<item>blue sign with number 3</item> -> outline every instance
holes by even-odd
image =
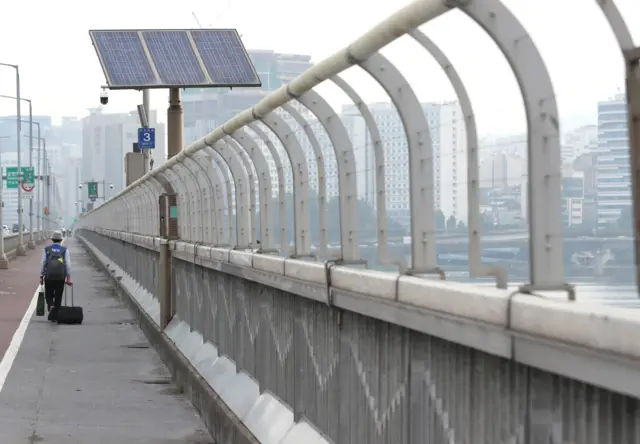
[[[138,128],[138,149],[155,149],[155,128]]]

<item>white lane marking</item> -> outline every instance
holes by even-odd
[[[0,362],[0,393],[1,393],[9,373],[21,346],[29,324],[35,311],[40,285],[38,285],[29,305],[20,323],[13,336],[9,346]]]
[[[13,336],[9,346],[6,351],[0,363],[0,393],[1,393],[5,382],[23,341],[27,329],[36,307],[39,287],[39,285],[20,323]]]

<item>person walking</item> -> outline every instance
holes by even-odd
[[[40,283],[45,285],[45,297],[47,304],[48,311],[51,312],[48,320],[56,320],[56,313],[62,304],[65,283],[70,286],[72,285],[71,274],[71,263],[69,250],[61,244],[63,237],[61,231],[54,231],[51,238],[52,244],[44,249],[41,266],[40,277]]]

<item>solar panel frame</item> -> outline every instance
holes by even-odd
[[[262,86],[260,78],[239,34],[236,29],[193,29],[188,31],[193,39],[196,48],[202,60],[213,83],[218,86],[243,87],[258,87]],[[218,73],[212,72],[212,65],[207,61],[212,61],[206,56],[209,54],[202,54],[205,47],[199,46],[197,35],[219,36],[232,37],[233,43],[237,45],[235,55],[242,55],[242,62],[246,63],[245,69],[247,67],[251,74],[251,81],[240,82],[236,82],[226,79],[222,79],[222,81],[217,81]],[[223,44],[228,42],[220,42],[220,47],[215,49],[225,50],[230,47]],[[217,63],[213,60],[213,66],[225,68],[223,63]],[[204,43],[212,43],[210,42],[201,42]]]
[[[89,33],[95,50],[99,60],[108,85],[110,89],[140,89],[138,85],[145,85],[145,88],[159,87],[153,68],[145,53],[145,59],[139,63],[144,64],[145,62],[150,71],[145,74],[152,74],[154,79],[155,83],[143,82],[137,82],[123,83],[119,82],[115,79],[107,58],[107,52],[103,52],[103,48],[99,41],[98,35],[111,34],[115,35],[120,34],[128,34],[132,37],[134,34],[141,47],[144,50],[142,43],[139,38],[138,30],[90,30]]]
[[[262,85],[260,78],[236,29],[111,29],[107,30],[90,30],[89,32],[93,45],[98,57],[109,88],[115,90],[127,90],[160,89],[179,88],[183,89],[190,88],[209,88],[232,87],[261,87]],[[189,36],[193,42],[192,31],[222,32],[220,31],[233,32],[237,37],[237,44],[244,58],[254,77],[255,82],[249,83],[216,83],[215,80],[211,83],[193,83],[187,84],[165,83],[159,78],[160,74],[149,50],[146,40],[145,33],[152,32],[183,32]],[[124,33],[141,33],[143,38],[146,63],[157,76],[154,83],[126,84],[126,85],[114,83],[111,77],[103,56],[96,42],[94,34],[106,32],[113,33],[119,32]],[[196,57],[204,61],[195,43],[190,47]],[[205,63],[205,72],[210,75]]]
[[[147,30],[141,32],[150,57],[163,84],[170,85],[206,85],[210,83],[207,79],[207,75],[200,63],[198,56],[193,50],[188,33],[181,30]]]

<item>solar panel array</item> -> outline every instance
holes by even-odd
[[[232,29],[214,30],[205,29],[201,30],[104,30],[90,31],[90,35],[99,58],[110,89],[139,89],[181,87],[238,87],[261,86],[260,79],[256,72],[237,31]]]

